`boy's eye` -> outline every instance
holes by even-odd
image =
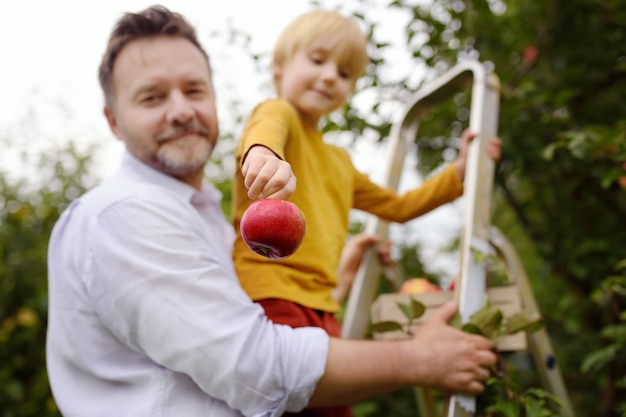
[[[311,54],[309,57],[309,58],[313,63],[318,64],[323,64],[324,62],[324,57],[319,54]]]

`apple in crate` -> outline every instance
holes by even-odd
[[[240,224],[240,230],[243,240],[252,251],[258,254],[271,259],[283,259],[291,255],[298,249],[302,242],[306,231],[306,220],[298,206],[286,200],[274,199],[260,199],[254,201],[243,213]]]
[[[442,292],[441,288],[437,285],[424,278],[412,278],[405,281],[402,285],[400,291],[401,294],[418,294],[436,292]]]

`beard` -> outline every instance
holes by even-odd
[[[155,156],[156,162],[165,172],[176,177],[187,177],[203,170],[213,151],[215,141],[211,137],[211,131],[197,122],[192,122],[186,125],[171,128],[158,135],[156,139],[160,146]]]

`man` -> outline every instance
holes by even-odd
[[[446,324],[456,310],[450,303],[431,316],[413,339],[405,341],[352,341],[329,338],[323,330],[314,328],[293,329],[270,322],[239,286],[231,258],[232,232],[219,207],[220,194],[203,179],[203,171],[219,135],[209,59],[197,40],[194,29],[181,16],[162,7],[152,7],[139,13],[124,15],[113,30],[100,67],[100,81],[105,97],[105,114],[113,134],[124,142],[127,150],[118,173],[72,203],[60,218],[51,236],[49,254],[49,310],[47,360],[51,389],[64,416],[276,416],[303,408],[350,403],[404,386],[421,385],[441,390],[480,393],[496,358],[487,339],[459,331]],[[286,175],[285,188],[296,186]]]

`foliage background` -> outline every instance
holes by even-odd
[[[626,0],[435,0],[427,5],[417,1],[390,1],[387,8],[394,12],[406,36],[391,43],[382,36],[366,0],[347,3],[343,11],[355,14],[367,29],[370,39],[372,62],[352,103],[324,123],[330,137],[373,136],[384,143],[398,108],[411,92],[463,59],[474,58],[493,66],[502,83],[499,134],[503,140],[503,157],[496,170],[493,221],[514,243],[530,277],[575,409],[580,416],[626,416],[626,234],[626,191],[622,185],[626,155]],[[0,173],[0,416],[54,416],[59,415],[49,391],[45,369],[46,285],[46,244],[52,226],[67,203],[99,180],[88,170],[96,150],[81,150],[72,145],[34,158],[41,182]],[[455,151],[460,133],[467,122],[467,98],[459,95],[453,104],[434,110],[421,127],[416,143],[420,171],[424,176],[446,162]],[[415,416],[413,390],[403,390],[354,406],[358,416]],[[414,276],[421,275],[436,279],[436,271],[425,270],[418,247],[400,247],[401,265]],[[224,206],[228,211],[229,177],[219,170],[206,172],[219,183],[227,198]],[[404,73],[387,58],[390,49],[400,50],[407,65]],[[256,66],[267,62],[266,52],[248,51]],[[14,146],[19,139],[1,130],[1,142]],[[223,141],[232,140],[233,132],[224,132]],[[245,49],[245,45],[232,36],[234,45]]]

